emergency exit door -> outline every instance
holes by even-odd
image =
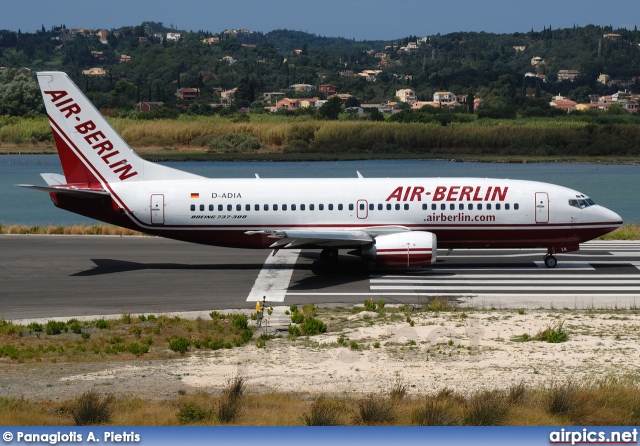
[[[152,194],[151,197],[151,223],[155,225],[160,225],[164,224],[164,195],[160,194]]]

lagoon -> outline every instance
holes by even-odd
[[[631,165],[575,163],[492,163],[421,160],[362,160],[364,161],[310,162],[168,162],[163,164],[211,178],[255,177],[256,172],[263,178],[324,178],[355,177],[358,170],[364,177],[484,177],[522,179],[546,182],[573,188],[591,197],[595,202],[611,209],[621,215],[625,222],[640,224],[640,166]],[[46,185],[39,173],[63,173],[58,155],[0,155],[0,224],[49,225],[93,224],[95,221],[55,208],[47,193],[17,187],[16,184],[29,184]]]

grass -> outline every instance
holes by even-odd
[[[141,315],[136,317],[126,314],[121,319],[86,321],[70,320],[66,322],[58,321],[50,321],[45,325],[35,323],[24,326],[0,320],[0,358],[5,358],[19,363],[76,362],[91,362],[103,360],[160,359],[173,358],[175,354],[183,355],[188,351],[228,349],[241,346],[248,342],[253,336],[253,330],[248,327],[246,316],[234,314],[227,315],[213,311],[209,320],[201,319],[191,320],[165,316]]]
[[[432,426],[461,425],[505,425],[514,426],[537,425],[637,425],[640,420],[640,389],[634,379],[618,379],[613,382],[593,382],[580,385],[552,383],[546,386],[536,387],[521,386],[517,400],[510,399],[511,389],[482,390],[467,397],[445,388],[433,394],[405,397],[400,403],[392,401],[386,393],[374,393],[358,398],[353,395],[323,396],[311,398],[303,394],[281,393],[256,394],[251,386],[243,386],[242,396],[237,400],[233,417],[222,420],[218,410],[229,398],[229,387],[235,387],[233,383],[227,385],[220,394],[199,391],[163,401],[148,401],[136,396],[116,397],[90,392],[70,401],[32,401],[16,398],[0,398],[0,424],[5,425],[84,425],[90,424],[155,426],[188,424],[193,425],[306,425],[310,426],[351,425],[409,425]],[[76,422],[74,412],[83,417]]]
[[[243,376],[229,379],[222,389],[188,393],[182,388],[162,402],[140,391],[109,398],[110,419],[101,423],[112,425],[206,425],[211,424],[234,425],[585,425],[593,424],[636,425],[640,422],[640,389],[637,375],[582,382],[578,385],[558,381],[532,386],[522,382],[499,388],[486,388],[465,395],[446,387],[432,393],[417,393],[411,381],[405,381],[396,376],[386,381],[376,378],[365,395],[345,392],[319,396],[296,389],[269,394],[260,377]],[[54,326],[60,334],[46,335],[47,323],[31,323],[27,327],[0,320],[0,346],[10,345],[1,361],[13,368],[17,362],[39,363],[81,362],[181,358],[180,353],[170,350],[170,340],[182,338],[188,341],[187,357],[205,357],[202,352],[216,348],[234,347],[249,327],[246,317],[227,315],[213,311],[208,319],[190,320],[167,316],[123,314],[120,318],[95,321],[70,320]],[[67,401],[31,400],[0,397],[0,424],[65,425],[76,423],[70,414],[79,397]],[[394,323],[407,328],[406,316],[410,314],[418,327],[439,316],[435,328],[441,323],[459,324],[461,310],[433,301],[423,305],[384,305],[376,316],[385,324],[400,316]],[[425,346],[420,340],[409,349],[404,341],[393,343],[392,334],[381,336],[380,354],[423,354],[430,349],[446,353],[433,360],[452,361],[450,353],[467,355],[467,349],[445,336]],[[314,344],[313,349],[325,348],[342,349],[352,341],[341,334],[346,327],[343,322],[358,309],[313,307],[306,310],[308,314],[331,322],[327,330],[332,338],[342,336],[342,343]],[[577,332],[571,314],[588,315],[602,311],[603,320],[623,324],[626,316],[637,314],[637,310],[592,310],[582,312],[557,310],[552,317],[565,320],[572,333]],[[496,316],[493,310],[474,310],[467,308],[468,317]],[[149,346],[149,351],[138,356],[126,347],[135,344]],[[93,406],[109,397],[108,387],[102,387],[101,394],[92,396]],[[364,352],[372,352],[370,339],[356,338]],[[289,341],[286,337],[272,341],[295,346],[309,339]],[[349,328],[367,327],[366,321],[354,320]],[[539,344],[544,353],[555,351],[555,347]],[[518,309],[503,311],[517,316]],[[554,357],[548,356],[549,366],[555,363]],[[354,331],[347,331],[347,336],[357,337]],[[432,303],[440,315],[435,315]],[[97,352],[92,351],[94,341]]]

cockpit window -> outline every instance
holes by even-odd
[[[569,201],[569,205],[576,208],[583,209],[592,205],[596,205],[594,201],[590,199],[585,197],[585,199],[579,198],[581,199],[570,199]]]

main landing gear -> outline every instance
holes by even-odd
[[[321,251],[320,256],[320,260],[323,270],[328,271],[337,271],[339,263],[338,258],[338,250],[336,249],[326,248]]]
[[[552,254],[548,254],[544,256],[544,262],[545,266],[549,268],[553,268],[556,267],[557,263],[557,259]]]

